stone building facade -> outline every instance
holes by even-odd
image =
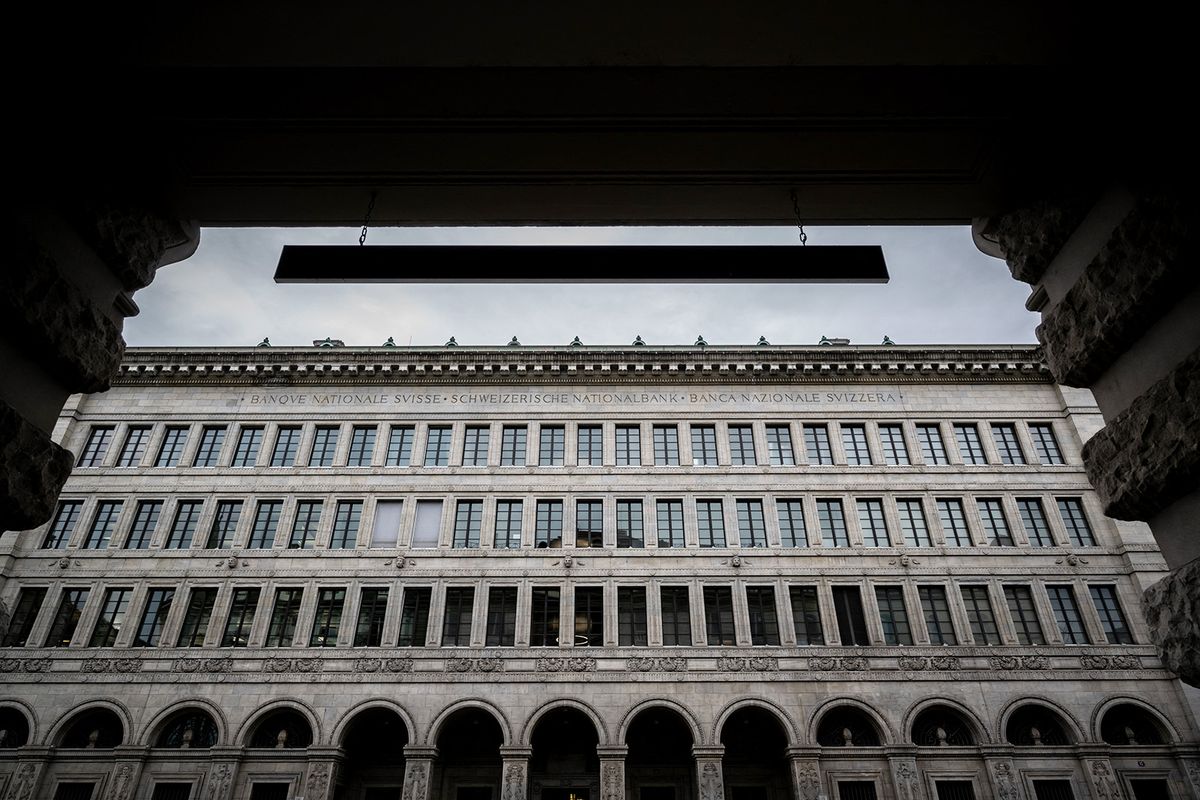
[[[1011,800],[1200,798],[1200,735],[1183,689],[1151,647],[1139,598],[1167,569],[1146,526],[1106,518],[1082,468],[1081,447],[1104,423],[1088,392],[1055,385],[1034,347],[559,347],[130,349],[109,392],[71,397],[54,434],[77,461],[50,523],[1,539],[0,797],[94,800],[399,800],[818,800]]]

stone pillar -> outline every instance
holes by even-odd
[[[818,757],[819,748],[789,747],[786,751],[793,790],[793,795],[796,800],[820,800],[823,793]]]
[[[51,747],[22,747],[3,800],[34,800],[42,796],[39,792],[46,765],[50,759]]]
[[[105,800],[132,800],[136,793],[145,760],[149,753],[149,748],[134,746],[121,746],[114,749],[113,753],[115,762],[104,796]]]
[[[888,758],[895,794],[896,800],[925,800],[925,794],[914,756],[917,748],[911,747],[898,752],[892,750],[888,752]]]
[[[987,778],[990,784],[992,797],[996,800],[1026,800],[1013,760],[1009,755],[1007,749],[997,752],[990,752],[986,748],[982,753],[985,762]]]
[[[625,762],[628,752],[628,746],[622,745],[613,746],[597,746],[597,753],[600,763],[600,800],[626,800],[627,792],[625,774]]]
[[[500,746],[500,752],[502,763],[501,771],[502,781],[500,800],[528,800],[528,764],[533,748],[518,746]]]
[[[402,800],[429,800],[430,793],[433,762],[437,755],[437,746],[422,746],[406,745],[404,749],[405,763],[405,773]]]
[[[724,790],[722,761],[724,749],[723,744],[714,746],[693,746],[693,756],[695,760],[698,792],[698,800],[724,800]]]
[[[1116,775],[1108,756],[1093,756],[1081,754],[1081,760],[1084,774],[1088,782],[1093,800],[1124,800],[1124,795],[1119,787]]]
[[[210,752],[212,762],[200,792],[198,796],[208,800],[231,800],[233,796],[233,789],[238,769],[238,755],[240,748],[226,747],[213,747]]]
[[[332,800],[334,792],[341,753],[340,748],[320,747],[309,747],[307,751],[309,762],[303,790],[303,800]]]

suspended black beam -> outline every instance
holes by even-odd
[[[285,245],[274,276],[277,283],[799,283],[886,283],[889,278],[881,246],[817,246],[781,245],[721,246],[461,245],[421,245],[311,246]]]

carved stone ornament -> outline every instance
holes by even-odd
[[[683,672],[687,670],[687,659],[680,657],[634,657],[627,660],[626,665],[627,671],[640,672],[662,671],[667,672]]]
[[[526,765],[524,761],[511,761],[505,765],[502,800],[526,800],[526,786],[527,782],[526,771]]]
[[[992,763],[992,777],[996,800],[1018,800],[1019,796],[1014,777],[1012,763],[1007,761]]]
[[[1091,761],[1090,766],[1091,779],[1095,790],[1095,797],[1099,800],[1122,800],[1121,794],[1112,772],[1110,765],[1105,761]]]
[[[864,657],[814,657],[809,659],[809,671],[819,671],[823,672],[840,670],[849,671],[864,671],[870,668],[868,660]]]
[[[232,671],[233,661],[232,657],[224,657],[220,658],[177,658],[172,667],[173,672],[188,673],[227,673]]]
[[[426,800],[428,789],[428,764],[423,761],[411,761],[408,765],[404,783],[403,800]]]
[[[930,664],[928,658],[922,657],[913,657],[903,656],[898,658],[898,666],[900,670],[915,671],[926,670]]]
[[[535,665],[536,672],[596,672],[597,660],[593,657],[569,657],[567,658],[538,658]]]
[[[138,659],[120,659],[98,658],[94,657],[85,659],[82,663],[81,671],[87,673],[109,673],[126,674],[140,672],[142,668],[142,661]]]
[[[1115,669],[1120,670],[1136,670],[1141,668],[1140,660],[1136,656],[1126,655],[1103,656],[1099,655],[1081,655],[1080,660],[1082,669],[1097,670]]]
[[[930,667],[935,670],[956,671],[961,670],[961,661],[959,657],[955,656],[933,656],[929,658]]]
[[[492,673],[504,671],[504,660],[498,657],[463,658],[457,657],[451,657],[446,660],[445,670],[449,672],[464,673]]]
[[[322,659],[315,657],[308,658],[268,658],[264,660],[262,668],[263,672],[272,673],[298,673],[302,674],[313,673],[322,671],[324,663]]]
[[[779,670],[778,659],[773,657],[744,657],[722,656],[717,660],[717,668],[721,670],[734,671],[755,671],[762,672]]]
[[[921,794],[915,762],[905,761],[900,761],[894,764],[893,772],[899,800],[921,800]]]
[[[1186,761],[1186,766],[1188,777],[1195,791],[1200,795],[1200,761]]]
[[[624,761],[606,760],[603,765],[601,773],[601,800],[625,800],[625,790]]]
[[[799,795],[799,800],[818,800],[821,795],[821,790],[819,770],[817,762],[813,761],[797,762],[794,767],[795,777]]]
[[[13,776],[4,800],[30,800],[33,795],[34,788],[37,783],[40,769],[40,765],[34,763],[26,762],[18,767]]]
[[[115,768],[112,778],[109,791],[106,796],[107,800],[129,800],[133,790],[133,780],[134,766],[129,763],[121,763]]]
[[[213,766],[208,778],[205,800],[225,800],[229,797],[233,774],[233,767],[229,764],[219,764]]]
[[[49,671],[51,664],[50,659],[46,658],[18,659],[20,658],[5,658],[0,660],[0,672],[14,672],[41,673]]]
[[[375,673],[379,672],[412,673],[415,661],[410,657],[400,658],[360,658],[353,661],[352,670],[357,673]]]
[[[723,784],[718,764],[710,761],[705,763],[701,769],[699,800],[724,800]]]
[[[332,770],[330,765],[324,762],[315,764],[310,767],[306,783],[306,800],[323,800],[327,797]]]

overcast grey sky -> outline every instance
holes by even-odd
[[[463,345],[501,345],[515,334],[523,344],[567,344],[576,335],[586,344],[627,344],[640,334],[648,344],[691,344],[700,333],[712,344],[753,344],[763,334],[774,344],[815,344],[821,336],[850,338],[854,344],[879,344],[886,333],[898,343],[1033,343],[1037,316],[1023,309],[1029,287],[1012,279],[1004,264],[977,251],[966,227],[809,227],[809,244],[882,244],[891,275],[890,284],[700,285],[365,284],[276,285],[272,278],[282,244],[356,244],[359,229],[204,229],[197,253],[189,260],[160,269],[154,283],[135,297],[143,312],[126,322],[125,339],[134,346],[216,346],[257,344],[265,335],[275,345],[308,345],[327,336],[355,345],[378,345],[391,335],[399,345],[441,345],[452,335]],[[446,228],[372,229],[367,244],[413,243],[716,244],[796,242],[796,228],[696,228]]]

